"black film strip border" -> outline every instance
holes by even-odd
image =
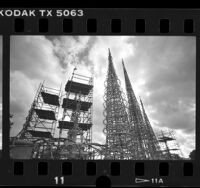
[[[67,178],[64,185],[94,185],[102,177],[108,176],[110,178],[112,185],[137,185],[134,178],[162,178],[165,185],[183,185],[187,186],[194,185],[200,181],[200,161],[199,140],[196,140],[196,159],[191,161],[45,161],[37,161],[9,160],[9,143],[8,139],[9,131],[3,125],[3,157],[0,161],[0,176],[6,178],[0,178],[0,184],[25,185],[55,185],[54,177],[58,176]],[[45,18],[40,17],[28,18],[0,17],[0,35],[3,35],[4,48],[9,48],[9,39],[10,35],[134,35],[185,36],[197,36],[197,71],[199,67],[198,63],[200,59],[199,49],[200,39],[199,41],[200,25],[200,10],[158,10],[110,9],[103,10],[93,9],[84,9],[85,16],[81,17],[57,18],[59,17]],[[5,75],[9,70],[9,55],[4,50],[4,76],[4,96],[9,94],[9,90],[6,84],[10,77]],[[200,128],[196,125],[196,137],[200,138]],[[3,117],[3,124],[9,124],[9,117]],[[8,97],[3,97],[6,100],[3,107],[10,103]],[[196,122],[199,122],[198,109],[197,109],[196,118]],[[4,107],[4,115],[9,114]],[[142,185],[157,185],[149,183]],[[197,107],[200,105],[197,99]],[[197,75],[197,81],[199,76]]]

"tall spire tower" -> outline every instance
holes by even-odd
[[[158,146],[158,142],[156,138],[150,123],[146,114],[144,110],[144,107],[142,105],[143,114],[134,92],[124,64],[123,59],[122,62],[124,73],[126,89],[128,101],[129,107],[128,105],[129,120],[133,127],[132,126],[133,131],[132,135],[133,143],[133,147],[136,147],[134,151],[136,150],[133,157],[136,159],[160,159],[161,155],[161,153]]]
[[[134,92],[125,67],[123,59],[122,58],[122,62],[125,80],[126,91],[127,95],[128,103],[128,108],[129,120],[132,125],[131,129],[132,137],[132,155],[133,159],[146,159],[145,144],[142,133],[143,125],[143,119],[139,104],[136,97]]]
[[[142,106],[142,112],[144,120],[144,125],[145,123],[146,130],[148,130],[148,137],[150,138],[148,142],[149,144],[149,148],[151,155],[152,153],[153,159],[165,159],[163,158],[164,156],[162,152],[158,141],[153,130],[147,115],[145,111],[143,103],[140,97],[141,108]]]
[[[128,115],[126,111],[125,101],[123,97],[122,96],[122,92],[120,88],[120,85],[119,80],[115,71],[114,67],[110,50],[109,49],[108,62],[108,68],[107,77],[105,83],[104,105],[104,114],[105,118],[104,121],[105,129],[104,127],[104,132],[106,135],[106,146],[107,146],[105,158],[112,159],[128,159],[130,158],[130,154],[128,150],[128,142],[130,141],[129,132],[129,126]]]

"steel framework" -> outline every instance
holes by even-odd
[[[130,154],[128,146],[130,141],[129,130],[130,127],[128,118],[127,109],[125,104],[125,100],[122,94],[122,91],[120,87],[120,82],[115,71],[110,51],[109,49],[108,62],[108,68],[107,77],[105,83],[104,105],[104,118],[105,116],[104,122],[103,120],[105,126],[104,131],[106,135],[106,148],[105,159],[128,159],[130,158]]]
[[[157,135],[161,150],[163,153],[165,157],[165,159],[175,160],[180,159],[178,160],[183,159],[183,155],[180,149],[179,145],[176,141],[175,135],[173,130],[166,129],[168,130],[162,130],[157,133]]]
[[[90,158],[92,154],[90,144],[92,140],[92,115],[93,93],[93,78],[81,75],[75,73],[76,68],[75,68],[72,75],[71,80],[68,81],[65,87],[66,95],[63,99],[62,107],[63,109],[63,113],[62,118],[59,122],[58,128],[60,129],[59,134],[59,140],[65,139],[64,143],[59,141],[59,158],[68,159],[86,159]]]
[[[141,99],[140,98],[140,103],[141,103],[143,119],[144,119],[144,124],[148,133],[148,140],[147,140],[149,144],[150,156],[149,154],[150,160],[152,156],[152,159],[166,159],[166,158],[162,151],[160,147],[159,142],[155,134],[151,125],[148,117],[145,111],[143,103]]]
[[[158,142],[147,116],[142,103],[142,112],[134,92],[124,64],[123,59],[122,61],[123,69],[124,73],[126,90],[128,102],[128,108],[129,120],[132,126],[131,130],[132,136],[132,146],[131,155],[133,159],[162,159],[162,153],[160,150]]]
[[[27,117],[22,129],[15,138],[14,141],[22,142],[22,139],[24,143],[33,142],[34,144],[34,148],[32,158],[48,158],[53,158],[53,153],[55,149],[53,140],[59,111],[60,102],[61,88],[58,90],[44,86],[44,82],[40,84],[33,102],[30,109]]]

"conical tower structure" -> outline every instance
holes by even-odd
[[[143,106],[143,113],[142,113],[141,109],[134,92],[123,61],[122,59],[125,81],[126,89],[129,107],[128,106],[129,120],[132,125],[133,133],[132,137],[133,141],[133,147],[137,147],[136,151],[138,152],[135,152],[133,157],[136,159],[160,159],[161,157],[161,153],[158,146],[158,142],[156,138],[150,123],[148,119]],[[144,112],[144,116],[143,118],[143,114]]]
[[[132,138],[132,158],[135,159],[139,160],[140,159],[147,159],[146,150],[145,144],[142,133],[143,127],[143,119],[139,104],[136,97],[134,92],[125,67],[123,60],[122,61],[123,69],[124,73],[126,90],[128,102],[128,108],[129,120],[132,126],[131,128]]]
[[[104,127],[104,132],[106,135],[106,151],[105,158],[110,159],[128,159],[130,158],[130,154],[128,148],[128,144],[130,140],[129,133],[129,124],[128,115],[126,111],[125,100],[122,96],[122,91],[120,88],[120,83],[116,73],[114,67],[111,54],[109,49],[108,64],[108,68],[107,77],[105,83],[104,105],[105,111],[104,109],[104,114],[105,118],[104,121],[105,129]]]
[[[150,153],[155,154],[151,157],[153,157],[153,159],[164,159],[164,156],[161,150],[158,139],[156,137],[150,122],[144,108],[143,102],[142,101],[140,97],[141,108],[142,106],[142,112],[143,116],[146,129],[147,131],[148,129],[148,137],[150,138],[148,142],[149,143],[149,147]]]

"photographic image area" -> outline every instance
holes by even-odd
[[[180,36],[11,36],[10,67],[10,157],[16,159],[73,159],[82,160],[86,159],[113,160],[182,160],[195,158],[195,124],[196,102],[196,38],[191,36],[184,37]]]

